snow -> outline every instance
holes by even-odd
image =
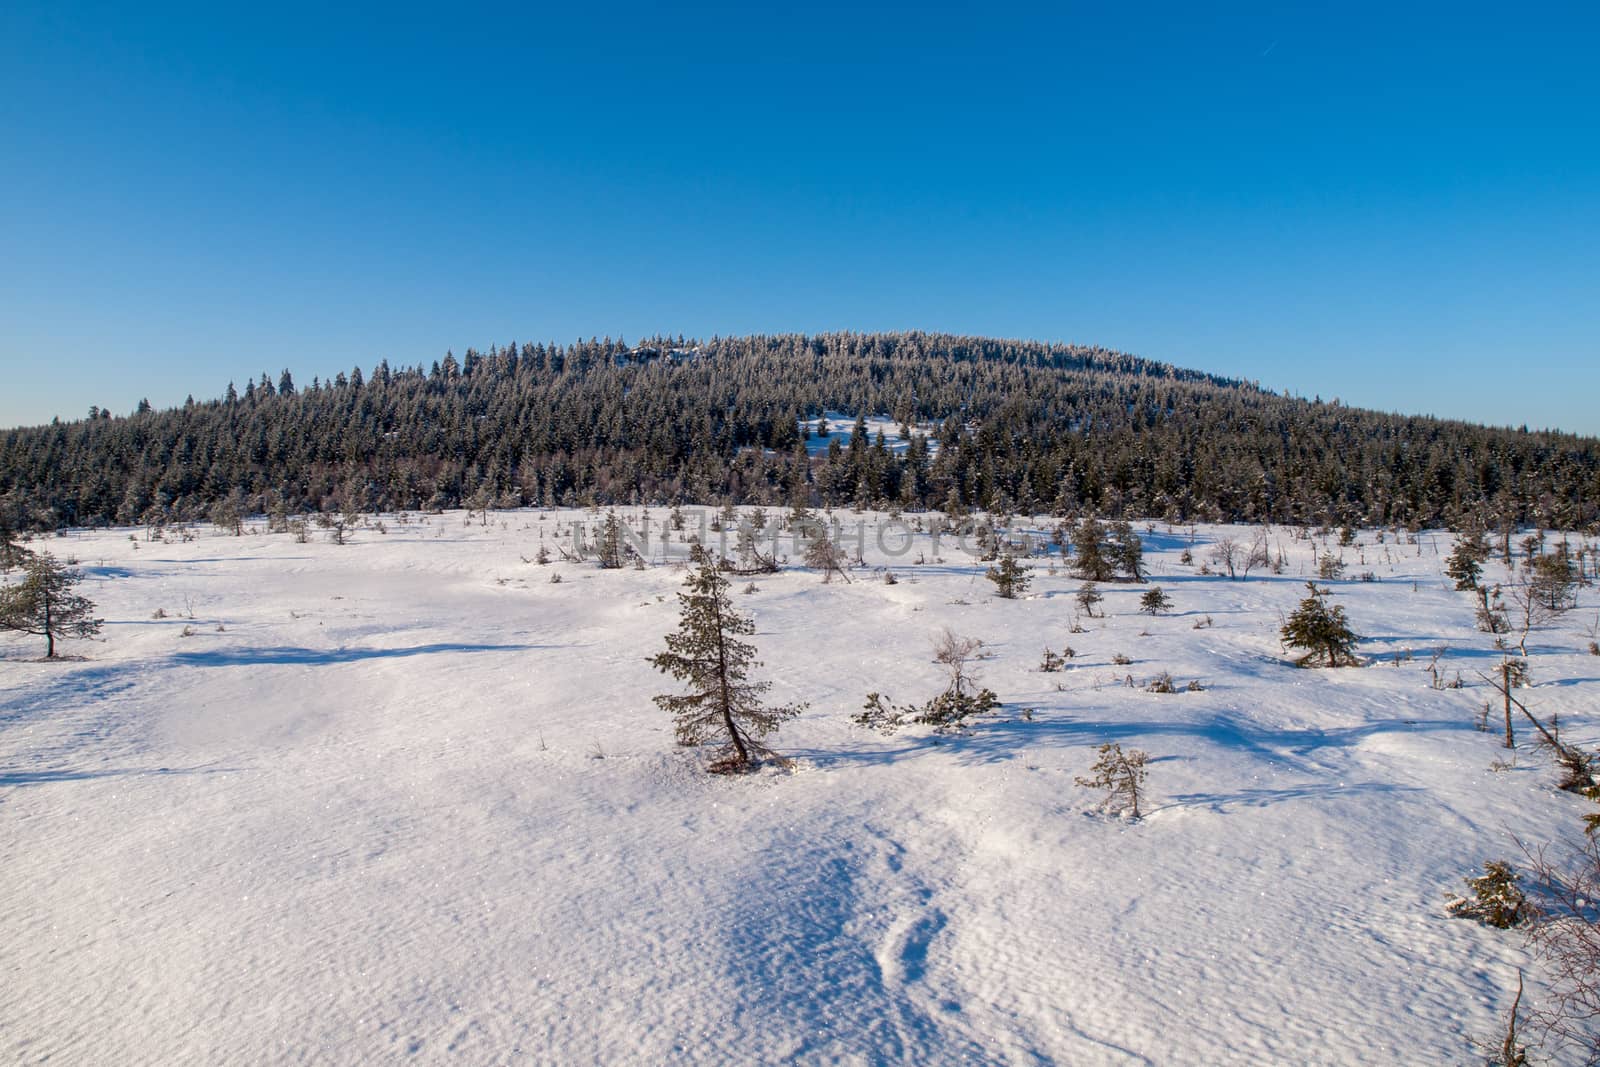
[[[838,441],[842,449],[848,449],[856,420],[855,415],[827,409],[820,420],[816,418],[802,419],[799,424],[801,431],[807,434],[805,445],[809,456],[826,456],[831,442]],[[911,440],[901,436],[901,424],[886,414],[864,416],[869,445],[875,443],[880,432],[884,436],[887,449],[892,455],[902,455],[909,451]],[[918,423],[909,427],[914,435],[922,435],[927,441],[929,458],[938,454],[939,443],[936,437],[937,427],[927,423]],[[818,434],[819,422],[825,420],[827,434]]]
[[[1492,1034],[1525,957],[1520,936],[1445,916],[1442,902],[1489,858],[1519,858],[1512,834],[1541,842],[1588,810],[1526,743],[1504,771],[1497,739],[1471,725],[1489,691],[1476,675],[1499,658],[1472,623],[1473,601],[1441,577],[1447,534],[1342,550],[1357,580],[1327,582],[1359,631],[1371,666],[1330,672],[1293,669],[1275,637],[1321,546],[1272,530],[1289,566],[1239,582],[1197,573],[1210,541],[1251,529],[1199,528],[1193,567],[1177,562],[1190,532],[1159,527],[1145,539],[1153,577],[1175,600],[1168,616],[1137,614],[1141,586],[1103,585],[1105,615],[1070,633],[1077,581],[1036,559],[1029,598],[1002,602],[953,538],[891,557],[876,545],[881,516],[835,515],[868,524],[865,568],[829,585],[800,568],[733,584],[737,605],[753,614],[772,699],[811,704],[772,741],[797,764],[735,781],[707,776],[649,698],[673,685],[645,662],[675,624],[682,569],[524,563],[589,513],[524,511],[387,520],[344,546],[257,533],[154,544],[123,531],[75,532],[46,546],[80,561],[107,624],[101,642],[68,642],[78,661],[38,663],[38,639],[3,638],[0,683],[0,1059],[119,1064],[418,1061],[592,1063],[1420,1063],[1470,1060],[1469,1037]],[[1007,709],[963,736],[873,735],[849,723],[869,690],[921,702],[940,688],[928,641],[942,625],[989,643],[982,674]],[[1534,637],[1532,705],[1592,744],[1596,676],[1580,611]],[[1074,785],[1106,740],[1150,752],[1148,816],[1137,824],[1095,813],[1098,795]],[[1130,687],[1164,670],[1206,689],[1161,696]],[[1441,668],[1468,688],[1433,690],[1423,668],[1442,644]],[[1037,671],[1043,646],[1077,651],[1062,674]]]

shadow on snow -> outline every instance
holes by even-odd
[[[528,651],[549,646],[520,644],[437,643],[433,644],[395,648],[355,648],[317,649],[289,646],[254,648],[235,648],[175,653],[171,661],[180,665],[208,667],[251,665],[329,665],[436,654],[512,652]]]

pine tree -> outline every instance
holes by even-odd
[[[1172,601],[1163,591],[1160,586],[1153,586],[1140,597],[1140,611],[1152,615],[1157,615],[1171,609]]]
[[[996,596],[1005,599],[1015,599],[1026,591],[1031,580],[1028,567],[1019,564],[1012,553],[1006,552],[993,566],[988,569],[985,576],[996,585]]]
[[[806,542],[804,560],[807,567],[822,571],[825,584],[830,582],[835,572],[848,583],[852,580],[844,569],[847,561],[843,551],[831,538],[826,530],[817,527]]]
[[[1525,895],[1519,886],[1520,875],[1505,861],[1487,861],[1484,875],[1465,879],[1471,893],[1471,898],[1454,898],[1447,903],[1447,910],[1454,915],[1473,918],[1487,925],[1503,929],[1515,926],[1527,916],[1528,906]]]
[[[1079,522],[1073,533],[1074,556],[1072,569],[1075,576],[1094,582],[1111,581],[1115,576],[1115,566],[1105,551],[1105,527],[1091,515]]]
[[[1142,562],[1142,540],[1128,521],[1118,521],[1111,527],[1109,556],[1116,568],[1126,574],[1130,580],[1139,583],[1144,581]]]
[[[1480,558],[1474,553],[1465,540],[1458,542],[1451,554],[1447,559],[1445,569],[1446,575],[1455,581],[1455,588],[1460,591],[1468,591],[1476,589],[1482,574]]]
[[[761,665],[754,659],[755,647],[737,638],[754,634],[753,622],[735,611],[728,594],[728,582],[722,577],[711,554],[698,543],[690,551],[694,569],[685,580],[686,591],[679,594],[681,615],[678,630],[665,638],[667,648],[650,659],[655,669],[686,683],[689,691],[682,695],[657,695],[654,703],[674,716],[677,740],[684,745],[720,744],[719,750],[709,769],[714,773],[738,773],[753,769],[772,754],[761,740],[804,709],[802,704],[767,707],[761,702],[771,683],[748,681],[747,671]]]
[[[1096,616],[1096,606],[1105,598],[1098,592],[1097,583],[1091,579],[1083,583],[1075,596],[1076,601],[1082,611],[1091,618]]]
[[[1097,760],[1091,769],[1093,777],[1076,777],[1075,782],[1082,787],[1103,789],[1108,792],[1101,805],[1104,809],[1120,804],[1121,810],[1134,820],[1141,817],[1139,802],[1147,772],[1144,768],[1149,756],[1141,750],[1124,751],[1119,742],[1099,745]]]
[[[1319,654],[1326,654],[1328,667],[1359,663],[1354,650],[1359,639],[1350,628],[1342,606],[1330,606],[1325,602],[1326,591],[1318,589],[1314,582],[1306,582],[1310,594],[1303,599],[1281,630],[1281,637],[1289,647],[1307,649],[1307,654],[1298,661],[1302,665],[1309,665],[1309,661]]]
[[[86,598],[75,594],[71,590],[83,579],[80,572],[62,566],[47,552],[28,559],[23,580],[0,591],[0,629],[47,637],[47,658],[54,658],[56,638],[87,638],[99,633],[104,620],[93,618],[94,604]]]
[[[1564,541],[1554,552],[1540,555],[1531,560],[1528,566],[1528,585],[1533,596],[1537,598],[1549,617],[1556,617],[1575,606],[1577,580],[1569,549]]]
[[[625,548],[623,540],[621,521],[614,510],[609,510],[606,516],[598,539],[597,554],[599,565],[602,569],[621,569],[624,564]]]

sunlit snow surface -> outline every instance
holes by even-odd
[[[1524,956],[1520,936],[1445,917],[1441,901],[1487,858],[1518,858],[1511,837],[1575,826],[1587,802],[1555,791],[1549,763],[1525,745],[1511,770],[1489,769],[1506,752],[1472,726],[1496,652],[1472,624],[1473,602],[1440,576],[1448,535],[1344,549],[1349,578],[1331,583],[1373,663],[1337,672],[1295,670],[1276,639],[1321,546],[1272,529],[1288,568],[1237,582],[1197,573],[1214,539],[1253,531],[1199,528],[1191,567],[1177,562],[1191,531],[1160,526],[1145,541],[1153,577],[1175,601],[1168,616],[1138,614],[1138,586],[1104,586],[1106,615],[1070,634],[1077,582],[1038,559],[1028,600],[995,600],[980,564],[950,539],[887,556],[867,514],[866,562],[849,585],[799,569],[734,583],[734,600],[753,616],[773,700],[811,703],[774,741],[796,767],[736,780],[708,777],[649,698],[673,686],[645,661],[676,623],[682,545],[651,546],[651,566],[612,572],[559,560],[560,532],[588,514],[526,511],[387,520],[343,546],[256,533],[153,544],[117,530],[45,541],[79,560],[106,621],[103,641],[66,644],[82,661],[40,663],[37,638],[0,637],[0,1060],[78,1064],[417,1063],[1437,1063],[1470,1061],[1469,1037],[1492,1034]],[[928,639],[944,625],[989,642],[983,677],[1005,702],[1004,714],[960,737],[870,734],[849,722],[870,690],[920,702],[940,686]],[[1580,611],[1534,637],[1532,705],[1592,743],[1600,661],[1583,653],[1594,594]],[[1137,824],[1095,813],[1096,795],[1073,784],[1106,740],[1149,751],[1150,815]],[[1206,689],[1158,696],[1138,687],[1162,670]],[[1065,673],[1037,671],[1044,646],[1077,651]],[[1468,687],[1435,691],[1424,667],[1441,645],[1440,671]],[[558,563],[533,564],[542,537]]]

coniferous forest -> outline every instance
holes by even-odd
[[[1392,524],[1535,523],[1574,530],[1600,519],[1600,440],[1381,413],[1268,392],[1257,386],[1092,347],[906,333],[582,342],[570,345],[514,344],[444,358],[427,368],[392,369],[386,364],[297,385],[289,371],[227,388],[224,397],[157,411],[142,400],[129,416],[93,408],[86,419],[0,432],[0,521],[16,529],[162,522],[228,514],[675,502],[852,505],[1071,512],[1190,521]],[[859,430],[823,454],[808,455],[802,422],[826,411],[888,415],[911,433],[908,449]]]

